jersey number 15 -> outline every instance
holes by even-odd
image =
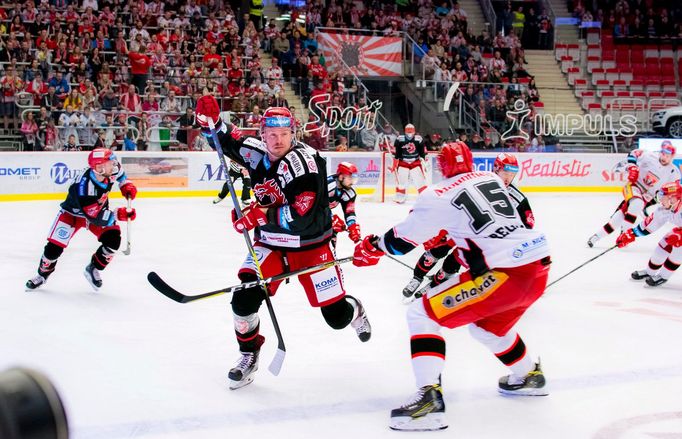
[[[493,181],[479,183],[474,185],[474,188],[481,194],[487,205],[482,208],[466,189],[462,190],[451,202],[453,206],[466,212],[470,219],[470,226],[475,233],[479,233],[495,221],[489,208],[491,208],[493,213],[500,215],[506,218],[514,218],[516,213],[514,208],[508,196],[505,191],[498,182]]]

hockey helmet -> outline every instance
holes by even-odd
[[[682,185],[677,181],[664,183],[655,196],[657,200],[664,208],[671,210],[676,213],[679,211],[682,206]]]
[[[676,149],[675,147],[670,140],[664,140],[661,145],[661,153],[668,154],[672,156],[676,155]]]
[[[343,186],[348,188],[353,185],[357,184],[358,180],[358,171],[357,166],[350,162],[341,162],[337,167],[336,175],[338,175],[339,181]],[[348,181],[342,176],[348,176],[351,180],[351,184],[343,184]]]
[[[472,172],[473,170],[473,157],[471,151],[465,143],[460,141],[456,141],[445,144],[443,147],[437,158],[442,175],[447,178],[463,173]]]
[[[405,135],[408,138],[412,138],[416,134],[416,130],[413,124],[407,124],[404,129]]]
[[[515,173],[519,171],[518,161],[516,157],[512,154],[506,153],[500,153],[496,158],[493,165],[493,171],[497,173],[501,170]]]
[[[114,159],[113,153],[110,149],[104,148],[96,148],[89,153],[88,158],[88,164],[90,168],[94,170],[97,166],[105,163],[109,161]]]
[[[271,107],[266,109],[262,116],[260,128],[262,133],[264,128],[269,127],[277,128],[286,127],[291,128],[292,132],[295,130],[295,121],[289,109],[284,107]]]

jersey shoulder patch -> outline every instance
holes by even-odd
[[[417,134],[415,134],[414,139],[414,141],[419,142],[423,142],[423,137],[421,135]]]

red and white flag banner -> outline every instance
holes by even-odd
[[[347,65],[358,76],[402,76],[402,39],[395,37],[382,37],[353,35],[319,32],[318,45],[324,56],[327,70],[331,72],[337,71]]]

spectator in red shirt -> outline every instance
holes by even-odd
[[[148,79],[149,70],[152,65],[152,61],[145,53],[146,47],[140,44],[138,52],[130,52],[128,55],[131,68],[131,75],[132,79],[131,82],[136,88],[138,93],[142,93]]]
[[[319,57],[314,55],[311,59],[311,64],[308,65],[308,71],[312,73],[313,78],[321,81],[327,78],[328,74],[326,68],[319,63]]]
[[[209,52],[204,55],[203,60],[203,66],[211,70],[221,67],[222,56],[216,53],[218,47],[214,44],[211,44]]]

